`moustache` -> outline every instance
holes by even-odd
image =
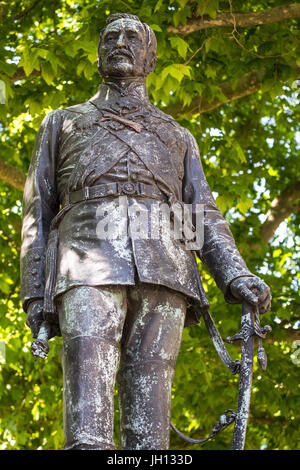
[[[110,53],[107,57],[108,60],[114,58],[116,56],[125,56],[132,60],[133,62],[134,57],[132,53],[127,50],[123,49],[124,50],[120,49],[121,50],[115,50]]]

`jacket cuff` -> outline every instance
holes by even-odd
[[[23,310],[26,312],[30,302],[37,299],[42,299],[44,296],[44,273],[45,255],[45,251],[44,247],[37,247],[26,250],[26,254],[21,254],[21,298]]]
[[[255,277],[249,270],[245,262],[239,252],[235,245],[223,246],[221,250],[219,245],[217,250],[212,249],[201,258],[212,274],[217,285],[223,293],[225,300],[229,303],[240,303],[240,301],[231,294],[230,285],[233,280],[242,277]]]

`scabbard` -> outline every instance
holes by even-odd
[[[44,319],[51,324],[58,324],[58,318],[54,300],[54,296],[56,283],[57,261],[58,247],[59,239],[58,228],[61,221],[65,215],[73,206],[73,204],[68,204],[54,217],[51,223],[50,231],[47,244],[45,264],[45,283],[44,300],[43,311]]]
[[[57,227],[51,230],[49,235],[46,253],[45,268],[45,282],[44,303],[43,310],[44,314],[44,318],[52,323],[56,323],[56,311],[54,303],[54,292],[56,280],[57,251],[58,245],[58,232]]]
[[[240,374],[239,391],[237,411],[235,421],[235,425],[232,444],[232,450],[244,450],[249,413],[251,394],[253,367],[254,337],[254,314],[253,307],[244,301],[242,308],[241,330],[242,340]]]
[[[221,360],[226,367],[234,374],[238,373],[240,369],[240,363],[238,360],[234,361],[229,354],[226,348],[223,340],[214,321],[209,312],[204,310],[202,313],[203,318],[211,339],[218,354]]]

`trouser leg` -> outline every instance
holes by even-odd
[[[120,340],[126,312],[126,290],[121,287],[96,288],[84,286],[72,289],[63,295],[58,305],[61,332],[63,337],[63,349],[62,358],[64,382],[64,415],[65,449],[114,449],[113,434],[113,419],[114,415],[113,400],[114,383],[119,360],[119,351],[117,346]]]
[[[176,361],[180,346],[186,310],[186,300],[184,295],[163,287],[144,284],[140,284],[128,289],[128,309],[121,344],[121,365],[118,375],[118,389],[121,417],[121,449],[169,449],[169,432],[171,401],[171,389]]]

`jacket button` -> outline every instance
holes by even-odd
[[[41,283],[35,283],[34,286],[36,289],[40,288],[41,287]]]
[[[32,275],[36,275],[38,273],[37,269],[33,269],[31,272]]]
[[[35,255],[33,259],[35,260],[33,261],[40,261],[41,259],[42,258],[38,255]]]

